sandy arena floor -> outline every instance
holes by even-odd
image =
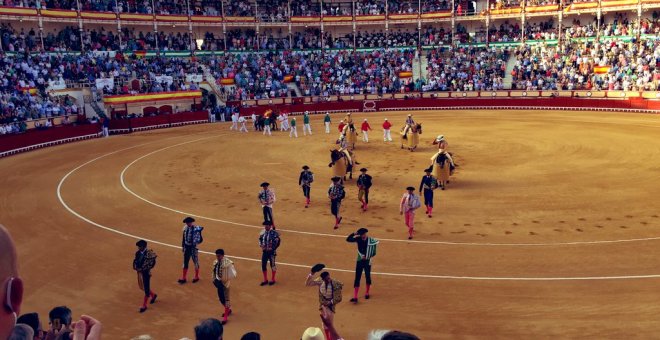
[[[339,115],[334,116],[332,135],[324,134],[320,116],[313,119],[314,136],[291,139],[283,132],[269,138],[256,133],[238,134],[224,124],[191,126],[81,142],[44,149],[0,160],[0,221],[10,229],[17,243],[27,295],[23,311],[37,311],[45,318],[50,307],[66,303],[77,316],[85,312],[104,322],[106,339],[125,339],[145,333],[164,340],[193,335],[192,328],[201,319],[222,314],[209,277],[213,256],[202,254],[202,282],[178,286],[181,265],[180,236],[182,217],[192,214],[205,229],[204,252],[223,247],[235,260],[239,274],[231,289],[234,312],[226,329],[226,339],[235,339],[253,329],[268,339],[298,339],[306,327],[319,325],[316,289],[302,286],[310,265],[321,261],[331,267],[333,275],[345,283],[345,301],[338,306],[337,327],[347,340],[363,339],[371,328],[406,329],[425,339],[456,337],[509,338],[584,337],[596,338],[655,337],[660,330],[660,222],[657,199],[660,187],[660,116],[616,113],[516,111],[443,111],[413,113],[424,124],[423,145],[412,153],[382,142],[380,125],[386,116],[399,128],[407,113],[356,114],[356,122],[367,116],[375,129],[368,144],[358,143],[356,153],[374,179],[369,212],[361,213],[354,181],[348,182],[341,229],[334,231],[326,193],[330,176],[328,151],[333,145]],[[436,191],[435,217],[428,219],[420,208],[417,217],[417,238],[409,243],[402,217],[398,213],[398,201],[406,186],[417,186],[435,149],[429,142],[440,132],[445,135],[460,167],[447,191]],[[262,216],[256,195],[263,180],[269,181],[279,197],[273,212],[284,241],[279,251],[278,285],[262,288],[257,240]],[[366,226],[381,242],[376,260],[372,300],[351,304],[355,246],[344,241],[346,234]],[[147,238],[159,256],[152,284],[160,299],[144,315],[137,312],[142,296],[131,268],[135,237]],[[305,210],[297,181],[301,165],[308,164],[316,174],[311,207]]]

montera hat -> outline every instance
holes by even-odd
[[[414,191],[416,189],[414,187],[410,186],[406,188],[406,189],[410,191]]]
[[[195,219],[191,217],[186,217],[183,221],[183,223],[190,223],[195,222]]]
[[[302,169],[307,170],[309,169],[309,166],[305,165],[302,167]]]
[[[264,187],[271,185],[267,182],[262,182],[264,183],[260,183],[262,184],[259,186]]]
[[[356,234],[359,235],[363,235],[367,233],[368,233],[368,229],[364,228],[360,228],[360,230],[359,228]]]
[[[333,177],[330,179],[334,182],[338,182],[337,181],[341,180],[341,178],[337,176]]]

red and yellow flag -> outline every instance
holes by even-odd
[[[594,69],[594,73],[597,74],[605,74],[609,73],[610,67],[609,65],[604,65],[606,66],[595,66]]]

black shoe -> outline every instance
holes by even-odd
[[[370,299],[370,295],[368,294],[366,294],[364,298],[366,299]]]
[[[356,298],[352,298],[350,301],[350,302],[357,303],[358,301],[358,299]]]
[[[271,281],[267,284],[271,286],[276,284],[276,281]]]
[[[223,325],[225,325],[227,322],[227,320],[222,320],[221,323]]]
[[[264,286],[270,283],[268,281],[264,281],[260,283],[260,286]]]
[[[185,279],[179,279],[177,282],[180,284],[184,284],[188,281]]]
[[[199,281],[201,279],[197,278],[194,278],[192,281],[192,283],[195,283]]]
[[[409,240],[413,240],[411,239],[414,237],[410,236],[408,238]]]
[[[147,309],[147,307],[142,307],[139,309],[139,313],[144,313]]]
[[[150,304],[154,304],[155,303],[158,296],[157,294],[153,294],[155,295],[151,298],[150,303]]]

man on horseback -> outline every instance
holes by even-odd
[[[415,123],[413,119],[411,114],[408,114],[402,134],[404,139],[407,139],[408,133],[414,129]]]
[[[447,141],[445,140],[444,135],[438,135],[434,141],[433,140],[433,145],[438,145],[439,151],[431,158],[432,162],[432,166],[437,162],[438,158],[441,154],[445,154],[445,156],[449,161],[451,166],[451,170],[455,169],[455,165],[450,153],[446,152],[448,145]]]
[[[361,164],[355,160],[354,155],[348,148],[348,141],[345,133],[342,133],[339,138],[338,143],[339,141],[339,149],[338,151],[344,154],[344,155],[348,161],[350,167],[352,167],[354,163],[355,164]]]
[[[438,135],[432,144],[434,145],[438,145],[438,148],[443,150],[447,149],[448,145],[447,141],[445,140],[444,135]]]

